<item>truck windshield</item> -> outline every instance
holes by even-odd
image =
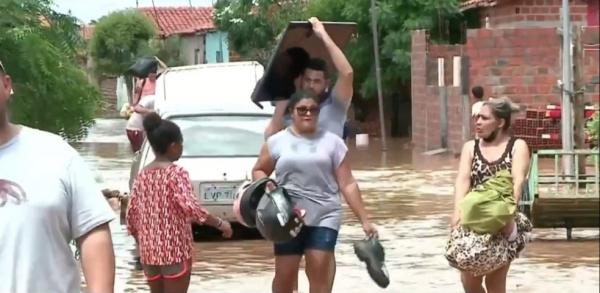
[[[224,115],[214,116],[197,116],[175,117],[170,120],[175,123],[181,128],[184,140],[184,145],[182,157],[253,157],[258,156],[261,146],[264,141],[264,131],[270,120],[270,116],[246,115]]]

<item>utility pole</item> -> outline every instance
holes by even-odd
[[[569,0],[562,0],[562,50],[562,94],[561,117],[562,127],[561,131],[563,151],[569,152],[573,152],[573,135],[572,112],[572,104],[570,95],[573,91],[573,85],[571,73],[572,68],[571,41],[571,30],[570,13]],[[565,175],[574,175],[573,155],[565,155],[563,161],[563,167]]]
[[[139,8],[139,0],[136,0],[136,8]]]
[[[387,151],[387,140],[386,136],[384,115],[383,98],[382,91],[381,74],[379,54],[378,34],[377,21],[377,15],[378,13],[376,5],[376,0],[371,0],[371,13],[372,21],[371,23],[372,27],[373,41],[375,64],[375,71],[376,75],[377,89],[379,109],[380,131],[382,146],[382,151]]]

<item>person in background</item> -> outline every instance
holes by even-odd
[[[154,111],[155,95],[156,81],[158,76],[156,72],[148,74],[148,78],[142,79],[138,79],[135,86],[133,102],[127,112],[132,114],[129,117],[126,127],[126,134],[130,143],[131,148],[134,153],[140,150],[144,140],[144,134],[142,122],[145,115]]]
[[[150,95],[146,95],[141,97],[138,103],[131,107],[132,113],[127,122],[126,127],[126,133],[131,146],[131,148],[134,153],[140,150],[143,143],[145,137],[143,127],[143,120],[146,115],[154,111],[155,95],[154,94]]]
[[[483,104],[484,89],[480,86],[476,86],[471,89],[471,91],[475,102],[472,106],[472,110],[471,111],[472,117],[476,117],[479,113]]]
[[[150,73],[147,78],[143,79],[138,79],[136,83],[135,89],[136,95],[134,99],[134,106],[142,97],[150,95],[155,95],[156,84],[157,78],[158,77],[157,73]]]
[[[12,98],[12,79],[0,60],[0,292],[13,293],[52,292],[80,293],[81,284],[80,266],[89,292],[94,293],[110,293],[114,292],[115,259],[109,224],[115,217],[114,211],[110,208],[86,163],[78,153],[58,135],[11,123],[9,117],[9,103]],[[80,253],[80,265],[76,260],[69,244],[74,240]]]
[[[193,249],[193,239],[191,221],[212,226],[222,231],[224,237],[231,238],[232,230],[228,222],[210,214],[202,208],[194,194],[192,184],[187,171],[173,163],[180,158],[183,150],[183,139],[181,131],[175,123],[162,119],[157,113],[150,113],[143,119],[144,127],[150,144],[155,155],[155,160],[145,167],[135,180],[133,185],[131,198],[126,217],[128,231],[135,238],[139,248],[142,268],[147,278],[151,293],[183,293],[187,292],[190,280]]]

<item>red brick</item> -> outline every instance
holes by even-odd
[[[580,5],[575,6],[571,5],[570,10],[571,8],[571,14],[586,14],[587,12],[587,5],[585,6],[578,6]],[[591,0],[594,1],[596,0]]]
[[[478,32],[478,37],[481,39],[485,38],[489,38],[493,37],[493,31],[490,29],[480,29]]]

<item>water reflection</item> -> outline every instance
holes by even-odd
[[[443,250],[448,230],[448,214],[452,207],[454,178],[457,159],[451,156],[428,157],[412,151],[407,140],[391,140],[387,154],[381,154],[378,140],[373,140],[368,150],[358,150],[353,147],[353,141],[349,141],[351,162],[373,219],[380,229],[380,236],[386,248],[386,259],[392,282],[385,291],[369,280],[365,269],[352,252],[352,241],[363,238],[362,229],[349,210],[345,210],[345,218],[337,250],[338,269],[334,292],[354,293],[375,292],[462,292],[457,272],[448,266],[443,256]],[[565,229],[534,230],[533,241],[511,268],[507,292],[598,292],[599,229],[577,229],[573,231],[574,241],[566,241]],[[273,271],[272,249],[270,243],[260,240],[196,242],[191,292],[269,292]],[[127,191],[131,152],[123,130],[125,120],[100,120],[87,139],[76,146],[96,171],[98,180],[105,187]],[[117,277],[116,292],[148,292],[142,273],[133,270],[132,241],[117,220],[111,225],[117,258]],[[300,292],[308,292],[307,278],[302,275],[300,279]]]

